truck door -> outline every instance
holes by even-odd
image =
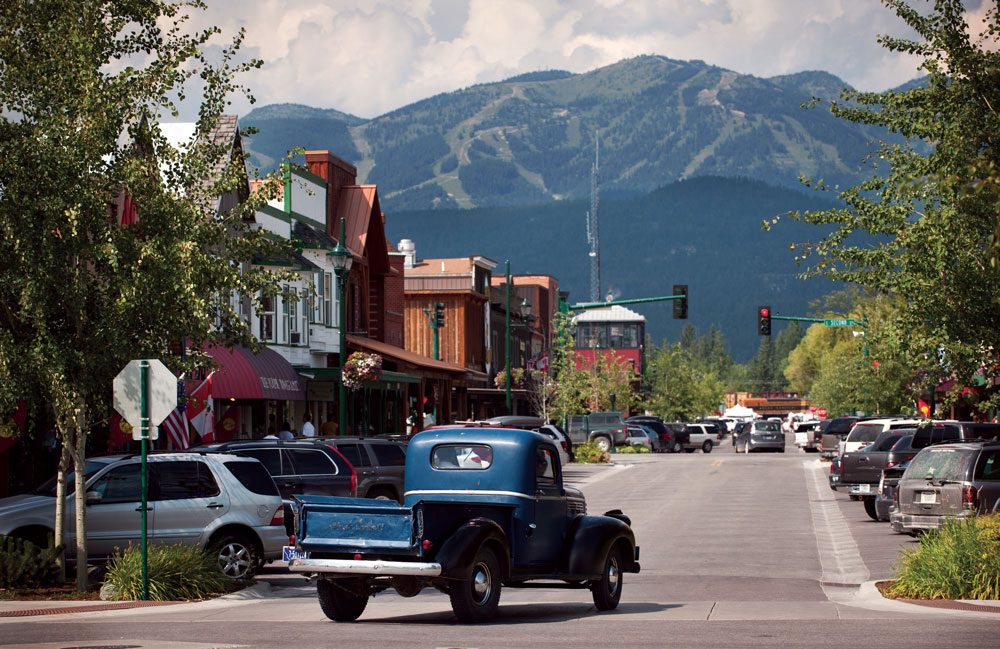
[[[555,448],[547,444],[540,444],[536,450],[536,483],[533,528],[526,544],[528,563],[533,567],[550,569],[556,566],[559,561],[566,527],[567,511],[566,497],[562,485],[561,470]]]

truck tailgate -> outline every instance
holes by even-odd
[[[880,452],[858,453],[846,453],[841,460],[841,484],[878,484],[881,477],[881,472],[885,465],[888,453]]]
[[[420,515],[409,507],[404,507],[393,501],[319,496],[296,496],[298,522],[297,537],[298,543],[305,551],[334,552],[350,552],[366,550],[379,550],[409,553],[414,547],[414,528]]]

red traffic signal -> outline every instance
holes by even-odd
[[[771,315],[769,306],[761,306],[758,310],[758,335],[763,336],[771,336]]]
[[[763,317],[768,317],[769,315],[769,309],[765,307],[760,309],[760,316]]]

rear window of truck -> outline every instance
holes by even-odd
[[[432,452],[431,463],[433,468],[444,470],[484,470],[489,468],[492,464],[493,449],[487,445],[471,445],[449,444],[435,447]]]

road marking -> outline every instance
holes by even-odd
[[[824,473],[822,464],[817,460],[803,461],[817,546],[822,571],[820,582],[828,596],[826,587],[859,586],[869,578],[870,574],[863,560],[846,520],[840,510],[833,492],[829,489]]]

